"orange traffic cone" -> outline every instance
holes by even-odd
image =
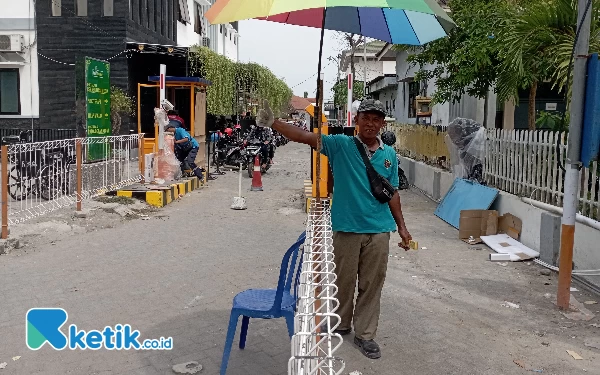
[[[252,181],[251,190],[252,191],[263,191],[261,173],[261,168],[258,154],[255,158],[254,168]]]

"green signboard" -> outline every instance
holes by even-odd
[[[106,137],[112,134],[110,110],[111,105],[110,100],[110,63],[85,57],[85,87],[86,109],[86,121],[87,137]],[[88,150],[88,158],[90,161],[106,159],[110,151],[110,144],[106,143],[98,143],[96,144],[90,144]]]

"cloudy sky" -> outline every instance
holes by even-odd
[[[292,89],[296,95],[301,96],[307,90],[310,97],[314,97],[316,90],[316,78],[318,59],[320,29],[281,24],[273,22],[258,20],[248,20],[240,22],[240,61],[247,62],[252,61],[268,67],[274,74],[283,79]],[[341,49],[334,32],[325,31],[323,61],[325,77],[324,90],[325,101],[333,97],[331,89],[337,78],[337,63],[328,61],[327,57],[338,55]]]

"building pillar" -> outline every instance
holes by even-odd
[[[503,129],[514,129],[515,104],[513,99],[509,100],[504,103],[503,124]]]

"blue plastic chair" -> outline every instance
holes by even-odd
[[[221,366],[220,374],[225,375],[239,317],[243,316],[240,337],[239,348],[244,350],[250,318],[271,319],[285,317],[290,339],[294,333],[294,318],[296,303],[296,289],[302,262],[302,254],[298,253],[306,237],[305,231],[292,246],[288,249],[283,257],[281,265],[277,289],[248,289],[236,295],[233,300],[233,306],[231,312]]]

